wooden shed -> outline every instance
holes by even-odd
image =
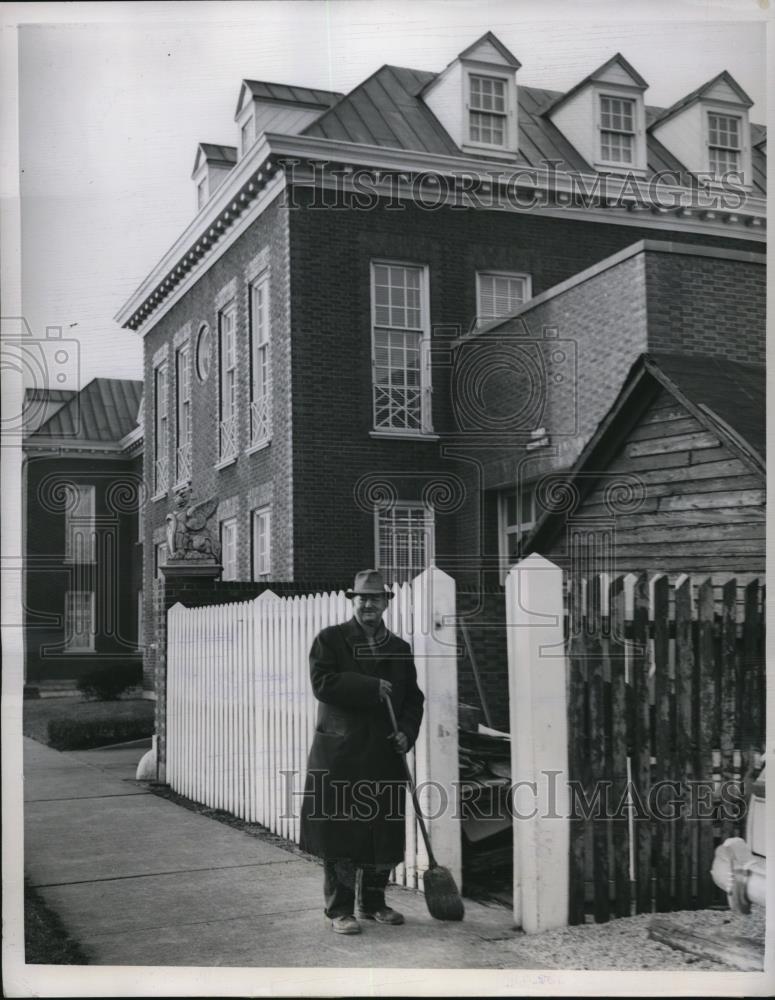
[[[572,563],[583,573],[609,569],[617,573],[638,572],[759,574],[765,570],[765,369],[763,365],[744,364],[713,357],[659,353],[639,356],[619,395],[572,469],[560,478],[552,473],[538,486],[537,499],[543,512],[526,544],[525,555],[535,551],[570,569]]]

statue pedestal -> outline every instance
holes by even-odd
[[[222,572],[222,565],[208,560],[171,559],[159,567],[166,579],[194,578],[199,579],[218,579]]]

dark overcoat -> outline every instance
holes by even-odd
[[[324,859],[347,859],[360,864],[394,864],[403,860],[405,845],[405,779],[401,759],[388,738],[392,730],[386,705],[379,697],[379,679],[391,681],[391,697],[399,729],[406,735],[410,749],[416,740],[423,713],[424,696],[417,684],[416,670],[410,645],[381,625],[372,648],[355,617],[346,623],[323,629],[314,640],[309,656],[312,689],[319,702],[316,727],[310,751],[301,812],[300,847]]]

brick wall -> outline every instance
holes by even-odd
[[[436,508],[436,564],[473,585],[483,544],[492,544],[492,527],[481,525],[481,492],[490,463],[503,453],[503,436],[494,442],[461,427],[460,372],[449,349],[452,334],[468,331],[476,315],[476,271],[493,269],[531,273],[534,296],[632,243],[656,234],[636,228],[501,212],[461,211],[446,207],[430,212],[408,204],[401,211],[380,205],[369,211],[354,209],[343,195],[338,208],[311,207],[312,193],[298,188],[289,214],[292,285],[294,548],[294,573],[305,575],[334,574],[346,577],[374,561],[374,517],[355,496],[365,477],[390,483],[401,500],[417,500],[434,481],[442,484],[457,476],[459,496]],[[368,435],[372,425],[370,262],[374,257],[423,264],[429,267],[431,320],[433,329],[433,428],[444,436],[443,441],[376,440]],[[621,266],[632,289],[613,289],[607,272],[597,284],[598,302],[585,289],[578,293],[578,306],[549,307],[540,321],[555,324],[563,335],[569,324],[561,309],[578,308],[595,337],[586,361],[598,374],[583,386],[579,405],[585,428],[593,427],[602,414],[600,383],[615,393],[631,364],[627,350],[613,367],[610,362],[611,345],[625,334],[636,348],[645,342],[645,306],[635,307],[632,295],[645,299],[642,261]],[[508,380],[493,370],[488,377],[488,399],[496,403],[500,392],[512,391]],[[710,242],[740,249],[740,242],[670,233],[671,241]],[[596,326],[601,300],[608,313],[604,330]]]
[[[739,362],[766,363],[765,325],[766,291],[766,267],[741,261],[674,254],[648,253],[646,257],[646,283],[648,306],[649,341],[651,350],[692,354],[720,355]]]
[[[146,335],[144,348],[146,401],[144,473],[150,497],[153,493],[153,470],[155,439],[153,392],[153,360],[167,350],[170,376],[174,371],[174,352],[177,344],[189,336],[191,362],[193,466],[191,486],[196,500],[218,497],[224,510],[231,509],[237,519],[237,575],[244,581],[252,577],[251,510],[270,503],[272,512],[271,527],[272,577],[291,580],[293,573],[290,394],[289,286],[287,211],[278,197],[266,210]],[[273,432],[270,446],[249,454],[250,416],[249,284],[264,267],[269,269]],[[218,470],[218,411],[217,312],[232,297],[238,306],[236,323],[238,446],[236,462]],[[148,502],[144,535],[145,687],[153,688],[157,645],[153,592],[154,572],[154,538],[162,537],[166,516],[174,505],[172,484],[164,496]],[[209,325],[212,351],[209,377],[204,382],[198,377],[196,363],[197,336],[202,324]],[[170,377],[170,425],[168,461],[174,469],[175,379]]]
[[[85,457],[53,457],[31,454],[26,457],[25,595],[26,665],[28,682],[76,678],[95,667],[137,662],[137,507],[140,485],[136,462]],[[68,483],[91,484],[95,489],[95,562],[74,564],[65,561],[65,488]],[[64,647],[65,592],[69,590],[93,591],[95,598],[95,652],[69,652]]]

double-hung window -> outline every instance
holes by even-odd
[[[477,272],[477,315],[479,322],[485,322],[489,320],[509,315],[531,297],[531,280],[529,275],[500,272]]]
[[[519,489],[499,494],[499,537],[502,568],[504,575],[508,568],[519,560],[523,543],[536,523],[536,493],[534,484],[524,484]]]
[[[507,118],[507,91],[508,81],[502,78],[480,75],[469,74],[469,140],[473,143],[502,147],[506,145],[508,123]]]
[[[250,423],[251,446],[259,446],[269,442],[271,435],[271,383],[270,350],[269,289],[269,274],[263,274],[250,287],[251,384]]]
[[[96,561],[95,504],[95,486],[86,484],[68,484],[68,501],[65,513],[65,561],[72,563],[92,563]]]
[[[428,345],[430,334],[427,301],[427,271],[424,267],[373,261],[371,274],[372,286],[372,345],[374,426],[376,430],[422,433],[430,430],[430,380],[428,366]]]
[[[154,445],[154,494],[159,495],[167,492],[169,485],[168,428],[168,376],[167,361],[156,366],[154,377],[155,426]]]
[[[68,650],[74,652],[92,652],[95,648],[95,596],[93,591],[65,591],[64,621],[65,627],[65,643]]]
[[[236,379],[236,303],[231,302],[219,314],[219,374],[220,378],[219,407],[219,461],[226,461],[236,456],[237,448],[236,395],[237,390]]]
[[[432,510],[424,504],[410,503],[398,503],[388,509],[376,512],[376,565],[383,573],[388,584],[410,581],[434,562],[434,520]]]
[[[635,101],[629,98],[600,95],[600,158],[602,162],[616,164],[632,164],[634,160],[635,132]]]
[[[741,120],[739,116],[730,115],[713,112],[708,112],[708,160],[710,172],[717,178],[722,178],[726,173],[739,171],[740,167],[741,147]]]
[[[220,535],[222,570],[222,580],[237,580],[237,522],[236,517],[231,517],[220,522]]]
[[[190,481],[192,473],[191,469],[192,453],[191,424],[190,347],[188,343],[184,343],[176,352],[176,437],[177,441],[176,454],[176,482],[181,483]]]
[[[259,580],[268,578],[271,572],[271,554],[270,535],[271,515],[270,508],[266,507],[252,511],[252,548],[253,580]]]

